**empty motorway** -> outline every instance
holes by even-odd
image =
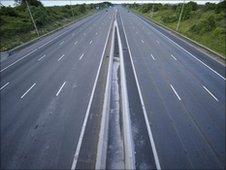
[[[162,28],[138,16],[121,6],[117,6],[96,13],[56,32],[40,39],[20,50],[13,53],[1,62],[1,83],[0,87],[1,97],[1,169],[70,169],[87,167],[92,169],[97,158],[93,158],[97,151],[97,142],[100,138],[99,129],[101,113],[103,103],[97,103],[103,100],[98,98],[105,89],[105,77],[110,76],[111,69],[103,68],[106,61],[111,66],[111,58],[115,49],[119,59],[112,60],[123,60],[119,67],[124,70],[120,73],[119,87],[127,91],[118,96],[123,105],[118,114],[128,114],[129,135],[125,136],[123,130],[128,124],[118,125],[124,141],[128,139],[132,140],[131,144],[132,150],[127,150],[124,142],[124,158],[125,164],[124,168],[129,167],[140,169],[225,169],[225,162],[225,80],[225,66],[203,52]],[[126,156],[130,151],[135,155],[128,161]],[[87,160],[82,159],[85,151],[87,155]],[[75,164],[75,160],[81,160],[82,163]],[[88,150],[86,146],[96,148]],[[93,124],[88,120],[96,120]],[[135,165],[127,166],[128,162]],[[96,115],[99,119],[93,119]],[[112,121],[110,116],[108,122]]]

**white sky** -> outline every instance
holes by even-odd
[[[135,3],[133,2],[140,3],[150,3],[154,1],[154,2],[159,3],[176,3],[183,2],[183,0],[71,0],[71,4],[75,4],[90,3],[94,3],[107,2],[105,1],[110,2],[115,4],[128,3]],[[70,4],[70,0],[40,0],[43,4],[45,6],[53,6],[57,5],[57,6]],[[200,4],[205,4],[206,2],[217,3],[223,0],[185,0],[185,2],[194,1]],[[6,6],[13,6],[14,2],[14,0],[0,0],[1,4],[5,5]]]

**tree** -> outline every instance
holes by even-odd
[[[184,7],[189,9],[189,11],[194,11],[198,9],[198,4],[195,2],[191,1],[189,2],[185,5],[186,6]]]
[[[26,6],[26,1],[27,1],[30,6],[34,6],[38,7],[39,6],[43,6],[41,2],[39,0],[15,0],[16,3],[22,6]]]
[[[85,4],[81,4],[80,6],[79,4],[79,12],[81,13],[85,13],[86,11],[86,9]]]

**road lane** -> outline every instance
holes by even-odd
[[[125,29],[137,73],[148,114],[149,120],[152,126],[154,139],[157,146],[156,147],[160,159],[160,163],[163,168],[222,168],[225,160],[225,127],[224,123],[225,121],[225,100],[224,91],[225,84],[224,80],[193,59],[185,52],[180,49],[177,49],[159,34],[141,21],[134,15],[120,8],[120,13],[125,26]],[[209,86],[214,85],[214,91],[219,98],[219,102],[216,102],[203,88],[202,83]],[[178,60],[173,60],[169,57],[172,53]],[[150,57],[151,54],[157,58],[156,62],[153,62],[154,58]],[[134,35],[134,30],[132,26],[134,26],[138,33]],[[137,43],[137,40],[143,40],[144,43]]]
[[[189,68],[188,68],[179,61],[179,63],[173,62],[168,59],[168,57],[170,50],[167,49],[167,43],[166,46],[161,45],[161,49],[152,48],[152,43],[150,39],[146,45],[146,47],[135,47],[138,48],[143,48],[143,51],[147,51],[148,48],[154,53],[160,57],[164,60],[161,60],[166,64],[161,66],[167,69],[171,72],[172,72],[172,70],[170,71],[170,67],[169,63],[172,63],[174,66],[173,72],[175,69],[179,70],[174,72],[171,79],[175,79],[175,83],[182,82],[183,82],[185,78],[191,80],[188,80],[183,91],[189,88],[191,88],[191,89],[189,90],[194,91],[193,89],[197,89],[197,94],[196,92],[197,97],[200,97],[200,100],[197,101],[198,103],[201,102],[205,108],[212,106],[210,103],[211,98],[207,96],[205,96],[201,97],[201,93],[204,93],[203,89],[201,89],[204,83],[208,85],[212,83],[211,81],[205,82],[202,81],[199,77],[192,73],[194,72]],[[224,103],[225,99],[224,93],[222,93],[225,89],[224,90],[225,85],[223,81],[221,79],[221,81],[216,87],[216,92],[214,88],[215,93],[219,92],[218,95],[221,100],[220,105],[215,105],[215,106],[214,110],[205,111],[215,113],[221,112],[221,113],[225,111]],[[221,122],[220,124],[223,129],[224,125],[224,115],[220,115]],[[182,73],[181,70],[184,70],[184,76],[182,76],[182,80],[178,80],[178,76],[179,78],[181,76],[177,74],[179,73],[183,74]],[[192,88],[195,83],[198,85],[192,89]],[[145,36],[141,34],[142,38]],[[209,98],[209,102],[207,101]],[[164,78],[167,79],[167,78],[168,77]],[[192,77],[192,79],[189,78]],[[164,49],[166,50],[161,50]],[[183,56],[182,54],[181,57]],[[204,98],[205,100],[202,99]]]
[[[1,168],[55,168],[70,169],[88,103],[91,93],[94,80],[102,54],[113,11],[113,9],[98,15],[95,19],[80,25],[63,36],[57,41],[41,50],[37,50],[28,57],[23,58],[19,61],[1,74]],[[122,19],[132,59],[136,70],[144,102],[147,112],[161,168],[183,169],[188,168],[222,168],[225,161],[225,92],[225,84],[224,80],[181,49],[176,47],[161,35],[134,15],[121,8],[118,8]],[[18,61],[14,58],[4,62],[6,66]]]
[[[225,67],[221,65],[218,62],[217,66],[220,66],[218,67],[212,67],[216,70],[213,71],[220,69],[219,73],[223,73],[221,77],[216,74],[207,67],[200,62],[188,53],[181,49],[176,46],[165,38],[160,34],[159,38],[162,45],[162,47],[156,47],[161,49],[164,48],[164,51],[168,51],[178,58],[178,60],[204,84],[208,84],[209,88],[214,90],[221,98],[224,102],[225,97],[224,94],[221,89],[225,88],[225,82],[222,76],[225,77]],[[150,29],[150,25],[146,25],[145,29],[141,35],[142,36],[148,36],[147,32],[151,32],[151,36],[153,41],[158,38],[158,32],[155,30]],[[137,25],[137,29],[141,29],[140,24],[139,25],[136,21],[132,21],[134,25]],[[216,61],[213,60],[214,64],[215,63],[216,66]],[[137,21],[140,22],[139,18]],[[208,58],[207,55],[206,58]],[[209,64],[209,62],[206,63]]]
[[[22,50],[15,54],[13,54],[6,60],[2,62],[1,63],[1,71],[2,75],[9,70],[12,69],[14,70],[16,68],[12,68],[12,66],[17,67],[17,65],[22,64],[24,60],[29,60],[33,59],[36,55],[44,51],[48,51],[46,52],[56,49],[60,49],[65,48],[66,44],[63,47],[58,44],[59,42],[66,41],[67,43],[67,45],[69,45],[68,42],[69,42],[74,38],[81,38],[82,40],[81,32],[85,32],[88,31],[89,25],[99,21],[107,14],[105,13],[104,12],[102,16],[101,14],[98,18],[95,18],[86,22],[79,27],[78,28],[76,27],[71,27],[70,30],[73,29],[74,28],[76,31],[76,36],[71,36],[69,33],[68,35],[68,29],[59,35],[65,35],[64,37],[56,38],[59,36],[58,33],[58,32],[53,34],[57,37],[52,38],[52,35],[50,36],[51,40],[56,39],[52,44],[51,42],[47,48],[38,49],[40,48],[36,47],[39,45],[39,40],[37,43],[35,47],[33,47],[32,51],[30,51],[27,53],[23,52],[23,55],[20,54],[21,51],[28,51],[27,48],[30,49],[30,46]],[[29,57],[33,54],[35,54],[31,57]],[[47,38],[49,39],[49,35]],[[6,74],[9,75],[9,73]],[[98,20],[93,20],[96,19]]]
[[[53,43],[59,42],[59,39],[66,36],[76,29],[76,32],[82,31],[87,28],[87,25],[92,23],[96,21],[96,19],[100,18],[101,15],[105,15],[106,14],[102,11],[91,16],[77,22],[64,28],[59,30],[54,33],[42,38],[41,38],[37,41],[23,49],[19,50],[18,52],[12,53],[11,54],[7,59],[1,62],[1,71],[7,66],[11,64],[21,58],[25,56],[26,55],[35,53],[34,52],[34,50],[42,49],[42,50],[50,45],[55,44]],[[73,36],[75,36],[75,33],[73,33]]]
[[[68,35],[65,37],[64,38],[66,42],[64,47],[59,48],[57,45],[57,43],[50,46],[48,48],[40,51],[40,49],[37,54],[27,58],[25,58],[19,63],[10,68],[10,70],[7,70],[1,73],[1,84],[5,82],[7,80],[11,80],[9,79],[15,80],[15,76],[14,78],[10,78],[11,74],[12,71],[13,73],[15,69],[20,69],[16,71],[18,74],[26,72],[31,72],[30,67],[36,64],[37,64],[35,60],[38,56],[39,54],[40,56],[48,54],[48,58],[57,56],[65,50],[66,52],[71,51],[72,47],[71,41],[74,39],[75,39],[78,41],[80,41],[80,45],[81,43],[88,41],[82,37],[80,33],[81,31],[77,31],[79,32],[76,32],[76,37],[72,37],[69,35]],[[103,16],[98,19],[101,21]],[[87,30],[87,29],[83,29],[82,31],[88,31]],[[90,35],[92,35],[92,34],[89,30]],[[77,48],[81,48],[80,46]],[[69,49],[64,49],[67,48]],[[40,59],[39,57],[38,60]],[[85,46],[84,48],[86,48]],[[34,61],[31,61],[32,60]],[[6,76],[6,79],[5,78]]]
[[[5,168],[63,168],[69,169],[72,163],[73,155],[75,151],[86,109],[89,99],[94,79],[100,60],[110,22],[108,17],[112,15],[114,11],[110,11],[101,15],[95,22],[98,26],[102,21],[105,25],[97,37],[94,33],[99,31],[96,26],[89,30],[85,29],[81,30],[78,36],[68,36],[59,42],[65,41],[62,45],[56,44],[47,48],[38,55],[34,55],[32,59],[27,60],[11,71],[9,75],[5,73],[3,80],[11,80],[9,85],[4,88],[1,92],[1,159],[1,166]],[[35,86],[24,97],[22,102],[18,99],[26,92],[33,82],[36,82]],[[79,55],[85,51],[87,56],[79,62]],[[39,62],[37,60],[45,54],[47,56]],[[66,56],[59,61],[57,61],[62,54]],[[79,36],[83,32],[86,32],[86,37]],[[91,38],[93,41],[92,46],[88,45]],[[76,39],[78,41],[77,45],[73,46]],[[88,28],[91,24],[86,26]],[[65,81],[66,83],[62,86]]]

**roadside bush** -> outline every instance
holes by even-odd
[[[144,13],[149,13],[147,12],[151,11],[152,8],[152,4],[146,4],[142,5],[142,7],[140,9],[141,12]]]
[[[0,11],[0,42],[1,40],[0,47],[1,51],[8,49],[34,38],[37,36],[34,30],[33,24],[29,15],[25,0],[16,0],[18,6],[12,7],[7,7],[1,6]],[[85,14],[89,10],[98,7],[101,9],[111,5],[110,3],[102,3],[90,5],[80,4],[82,5],[76,5],[68,6],[70,5],[62,6],[44,7],[41,2],[42,1],[36,0],[27,0],[31,10],[34,19],[40,33],[43,34],[47,32],[57,28],[73,20],[72,9],[75,17]]]
[[[191,2],[186,3],[184,6],[183,14],[181,20],[184,21],[182,20],[186,20],[190,18],[191,18],[195,10],[196,11],[198,8],[198,4],[195,2],[189,1]],[[182,8],[182,4],[178,4],[176,7],[176,12],[178,19]]]
[[[18,15],[16,11],[11,7],[3,7],[5,6],[1,7],[0,14],[0,16],[4,16],[4,15],[13,17],[17,17]]]
[[[165,15],[167,16],[162,16],[161,19],[164,23],[172,23],[177,21],[178,19],[179,18],[175,15]]]
[[[214,3],[207,2],[204,6],[203,10],[206,11],[211,10],[215,10],[216,6],[216,4]]]
[[[180,25],[180,33],[208,47],[217,52],[226,56],[225,46],[226,40],[226,0],[216,3],[218,4],[209,2],[204,5],[199,5],[194,2],[190,2],[185,4],[183,13]],[[143,15],[150,19],[163,24],[167,27],[175,30],[178,21],[182,6],[182,4],[167,5],[159,6],[155,4],[155,11],[159,11],[154,14],[153,18],[151,18],[151,15]],[[142,5],[137,4],[133,4],[128,6],[138,12],[143,13],[141,9],[143,8],[144,4]]]
[[[217,27],[213,32],[214,36],[218,37],[222,36],[226,36],[226,30],[220,27]]]
[[[216,8],[215,9],[216,13],[225,12],[226,10],[226,0],[225,0],[221,2],[217,4],[216,3]]]
[[[196,11],[198,8],[198,4],[195,2],[191,1],[185,4],[185,8],[186,8],[190,11]]]
[[[212,15],[210,16],[206,19],[201,21],[200,23],[193,25],[190,29],[190,31],[198,34],[202,34],[213,30],[216,28],[216,23],[214,19],[214,16]]]
[[[47,24],[51,22],[51,20],[46,10],[44,9],[46,8],[40,7],[33,7],[33,10],[31,10],[35,12],[33,12],[33,16],[35,20],[37,27],[41,27],[46,25]]]
[[[20,6],[25,7],[26,7],[26,2],[27,1],[27,3],[31,6],[39,7],[37,6],[43,6],[41,2],[38,0],[28,0],[24,1],[26,0],[16,0],[14,1],[20,5]]]

